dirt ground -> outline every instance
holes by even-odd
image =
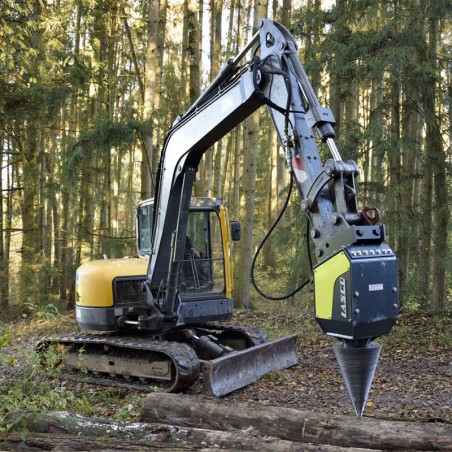
[[[395,327],[391,334],[380,340],[383,345],[381,354],[366,406],[365,416],[401,420],[415,420],[452,422],[452,347],[437,341],[440,331],[435,331],[433,326],[420,317],[401,319],[406,325]],[[333,349],[334,340],[317,334],[305,341],[306,335],[300,334],[298,342],[298,365],[286,370],[265,376],[257,382],[227,396],[227,400],[247,401],[251,400],[267,405],[276,405],[323,413],[353,415],[354,411],[337,364]],[[452,334],[452,324],[450,320],[438,326]],[[406,338],[407,330],[413,330],[413,336]],[[194,387],[191,392],[200,391]]]
[[[406,357],[401,353],[393,355],[383,352],[378,365],[366,406],[365,416],[403,420],[438,420],[452,422],[452,351],[435,352]],[[299,363],[296,367],[277,374],[274,379],[265,377],[258,382],[229,396],[233,400],[255,400],[264,404],[286,406],[310,411],[337,414],[353,414],[353,408],[342,379],[331,347],[305,347],[300,344],[298,349]]]
[[[452,348],[449,343],[452,332],[452,319],[450,315],[438,322],[422,316],[402,317],[398,324],[389,335],[381,339],[383,348],[366,407],[365,416],[386,419],[452,422]],[[332,347],[334,341],[313,329],[308,329],[302,320],[293,321],[293,317],[269,319],[267,313],[259,315],[251,312],[242,312],[237,319],[240,323],[271,324],[272,335],[284,335],[289,331],[299,332],[298,350],[299,364],[287,370],[266,375],[254,384],[226,396],[227,401],[252,401],[267,405],[283,406],[322,413],[353,415],[353,409],[338,368]],[[59,319],[52,322],[36,321],[29,318],[19,318],[8,324],[0,324],[0,338],[7,327],[14,337],[0,349],[0,401],[4,394],[3,389],[13,381],[20,381],[27,357],[17,355],[17,350],[33,350],[36,341],[44,335],[78,330],[70,314]],[[74,391],[87,391],[86,385],[63,382]],[[194,396],[201,393],[200,381],[185,392]],[[130,395],[138,397],[145,395],[132,390],[129,394],[122,389],[121,400]],[[49,386],[60,384],[54,380],[49,381]],[[92,391],[105,389],[92,387]],[[278,327],[278,321],[285,327]]]

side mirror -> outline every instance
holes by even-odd
[[[231,237],[233,241],[239,241],[241,238],[241,232],[240,223],[237,221],[230,221]]]

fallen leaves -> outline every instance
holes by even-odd
[[[449,337],[452,330],[452,318],[446,316],[442,319],[432,319],[428,317],[414,316],[402,318],[390,335],[378,340],[384,345],[367,403],[365,415],[381,418],[412,420],[424,420],[452,422],[452,348]],[[332,414],[345,414],[353,416],[354,412],[332,349],[334,340],[323,335],[316,326],[313,318],[298,306],[291,306],[286,312],[284,303],[276,303],[267,309],[274,313],[270,315],[268,311],[239,311],[236,316],[236,323],[259,325],[274,337],[299,332],[298,349],[299,364],[287,370],[268,374],[254,384],[228,395],[227,400],[248,401],[253,400],[265,405],[283,406]],[[45,332],[33,325],[29,318],[15,325],[13,337],[14,343],[32,350],[38,337],[65,330],[76,329],[73,319],[66,314],[57,322],[46,324]],[[103,387],[104,406],[100,408],[103,415],[110,416],[118,415],[118,405],[123,406],[121,416],[127,417],[134,414],[139,403],[131,404],[131,392],[106,391]],[[13,368],[7,368],[4,360],[0,365],[0,385],[3,378],[15,378],[21,364],[18,360]],[[77,394],[85,394],[89,391],[99,392],[99,387],[71,383],[71,389]],[[6,353],[11,347],[10,340],[6,340],[2,352],[5,358],[15,359],[14,353]],[[197,383],[186,392],[196,397],[201,392],[201,385]]]

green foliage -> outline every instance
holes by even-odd
[[[63,154],[63,167],[62,172],[65,179],[75,181],[79,170],[84,161],[90,156],[93,156],[95,152],[105,155],[105,159],[112,148],[127,148],[133,145],[136,141],[150,131],[148,121],[141,122],[134,119],[122,122],[112,120],[108,118],[96,120],[94,127],[80,134],[79,139],[71,143],[65,150]]]
[[[0,91],[0,99],[4,106],[4,113],[15,120],[22,119],[35,121],[39,118],[39,122],[49,125],[53,124],[58,117],[58,113],[62,107],[70,92],[70,88],[66,85],[57,85],[44,82],[40,82],[27,87],[19,87],[13,84],[4,84],[4,90]]]
[[[53,280],[55,282],[59,281],[63,271],[72,271],[75,275],[75,270],[74,265],[52,265],[48,260],[44,259],[40,256],[33,255],[30,252],[27,263],[22,263],[20,270],[21,280],[26,282],[20,288],[21,305],[26,306],[29,311],[35,314],[39,313],[41,317],[56,315],[61,308],[61,302],[65,302],[68,300],[59,300],[56,295],[42,288],[48,288]]]
[[[38,305],[34,303],[23,303],[32,313],[35,313],[38,318],[44,320],[52,320],[56,319],[59,314],[59,310],[55,304],[49,303],[43,306]]]
[[[19,430],[24,437],[27,433],[26,429],[20,427],[24,419],[24,414],[21,410],[33,411],[48,410],[64,410],[75,401],[74,395],[64,387],[50,388],[47,380],[45,379],[40,371],[40,363],[38,358],[34,351],[14,345],[11,341],[14,353],[4,354],[0,354],[0,362],[7,366],[12,368],[11,373],[16,374],[16,378],[10,378],[0,386],[0,431]],[[6,418],[9,413],[14,413],[10,415]]]
[[[1,323],[0,324],[0,350],[5,346],[12,342],[13,336],[11,332],[7,327],[7,326]]]
[[[143,404],[144,400],[144,396],[132,396],[127,399],[126,403],[121,405],[118,409],[116,413],[116,419],[119,421],[130,421],[136,419],[140,417]]]
[[[72,54],[65,55],[64,61],[65,65],[69,68],[69,76],[68,80],[71,86],[75,89],[84,87],[89,81],[90,73],[88,65],[89,63],[84,61],[80,56]]]
[[[85,415],[94,415],[114,418],[119,421],[129,421],[138,418],[144,397],[136,395],[122,399],[121,393],[109,388],[103,391],[83,385],[68,385],[58,379],[59,369],[55,366],[62,361],[60,354],[57,350],[49,350],[46,354],[46,363],[44,369],[42,358],[36,354],[34,350],[16,344],[12,332],[2,324],[0,331],[0,348],[7,345],[11,350],[7,353],[0,353],[0,364],[8,367],[7,373],[15,377],[4,378],[0,386],[0,433],[12,430],[19,431],[25,437],[28,432],[23,426],[26,415],[29,420],[29,412],[35,412],[38,416],[39,412],[64,411],[70,411]],[[58,318],[54,318],[53,323],[58,325]]]
[[[63,177],[67,180],[74,182],[77,178],[77,171],[79,167],[83,161],[86,155],[85,149],[77,143],[73,143],[64,150],[62,157],[63,162],[62,171]]]

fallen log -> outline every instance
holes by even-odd
[[[244,431],[224,431],[177,427],[169,425],[142,423],[119,423],[101,419],[96,419],[65,412],[44,413],[40,412],[13,412],[6,420],[20,419],[15,428],[22,433],[11,431],[0,438],[0,450],[63,450],[67,451],[78,450],[117,450],[126,451],[149,450],[153,451],[170,450],[175,452],[200,451],[212,449],[283,452],[315,451],[320,452],[365,452],[370,450],[305,444],[301,445],[294,442],[268,436],[257,436],[251,427]]]
[[[187,452],[191,451],[202,452],[220,449],[225,452],[242,450],[247,451],[296,452],[309,451],[324,452],[370,452],[370,449],[357,449],[339,448],[326,446],[300,445],[283,441],[280,447],[274,448],[275,442],[265,440],[259,448],[243,444],[236,440],[233,447],[226,447],[224,442],[220,441],[214,443],[204,442],[197,445],[177,444],[171,441],[151,442],[152,443],[130,441],[113,438],[107,441],[97,438],[57,433],[50,434],[42,433],[33,433],[24,438],[18,433],[12,432],[0,440],[0,450],[5,451],[68,451],[112,451],[117,450],[125,452],[134,451],[156,451]]]
[[[90,451],[94,450],[99,451],[112,451],[117,450],[126,452],[147,450],[148,451],[157,451],[168,450],[168,444],[146,445],[129,441],[114,438],[108,441],[101,438],[89,437],[58,433],[46,434],[48,433],[30,433],[26,437],[16,432],[12,432],[0,437],[0,450],[5,451]],[[171,452],[176,452],[199,451],[196,447],[175,446],[171,448]]]
[[[187,396],[179,394],[154,393],[147,396],[144,402],[141,421],[227,431],[252,429],[255,434],[261,436],[267,435],[289,441],[306,444],[326,445],[336,447],[349,447],[388,450],[435,450],[452,451],[452,425],[436,423],[405,422],[322,414],[281,407],[266,406],[250,403],[229,403],[224,400]]]

